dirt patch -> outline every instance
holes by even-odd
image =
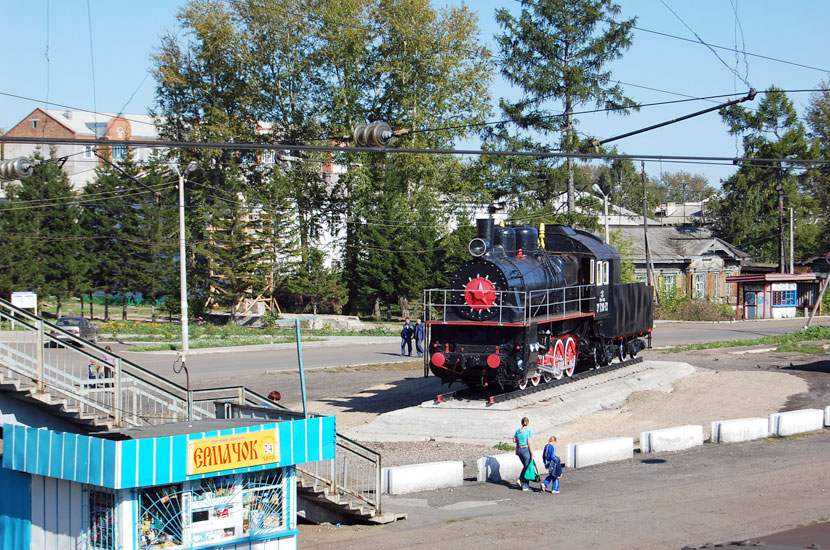
[[[656,391],[635,392],[617,409],[603,411],[582,417],[564,427],[559,434],[560,444],[611,437],[630,436],[637,440],[642,431],[686,425],[704,425],[704,438],[709,436],[709,423],[714,420],[754,417],[764,417],[781,409],[791,396],[807,391],[808,385],[804,380],[791,374],[767,372],[737,371],[726,372],[698,369],[699,375],[679,380],[675,383],[672,391],[667,393]]]

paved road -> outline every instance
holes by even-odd
[[[272,346],[254,346],[216,350],[193,350],[187,362],[193,379],[215,379],[229,376],[247,376],[267,374],[283,371],[296,372],[298,367],[296,347],[291,343]],[[739,340],[797,331],[804,325],[804,318],[797,319],[721,323],[658,322],[655,327],[653,345],[657,347],[723,340]],[[399,352],[399,337],[382,338],[342,337],[329,342],[308,342],[303,345],[303,360],[306,371],[330,367],[376,364],[405,361],[420,362],[418,358],[400,357]],[[176,357],[175,352],[129,353],[126,346],[115,346],[115,351],[151,370],[169,376]],[[830,324],[830,316],[816,319],[815,324]]]

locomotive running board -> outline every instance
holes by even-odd
[[[564,377],[560,380],[553,380],[547,383],[541,381],[536,387],[529,384],[524,390],[516,390],[483,397],[487,400],[487,405],[491,405],[504,402],[530,394],[546,390],[593,376],[609,372],[639,363],[643,361],[643,356],[619,362],[603,367],[592,369],[578,373],[571,377]],[[482,391],[469,388],[437,395],[434,400],[436,404],[458,399],[471,400],[480,398]]]

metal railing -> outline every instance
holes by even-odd
[[[193,419],[246,417],[267,420],[296,420],[304,417],[301,412],[292,411],[243,386],[233,386],[191,390],[189,398],[185,388],[105,350],[0,299],[0,373],[5,381],[15,380],[63,401],[68,408],[74,408],[82,416],[92,416],[117,428],[125,428],[188,420],[188,400],[193,412]],[[333,495],[346,494],[363,502],[380,514],[382,510],[381,455],[338,433],[335,459],[302,464],[297,469],[305,476],[326,487],[326,492]]]
[[[188,394],[185,388],[99,347],[0,299],[0,372],[6,380],[18,380],[24,385],[32,385],[36,393],[47,394],[63,402],[68,409],[77,411],[80,417],[95,417],[116,427],[141,426],[188,420]],[[213,410],[197,404],[193,406],[193,419],[214,418]]]
[[[378,515],[382,514],[382,504],[381,455],[365,446],[338,433],[336,440],[335,458],[322,461],[310,462],[297,465],[298,473],[314,484],[315,488],[324,491],[329,495],[347,495],[364,503],[375,510]],[[303,414],[273,405],[266,406],[223,402],[217,404],[217,418],[260,418],[264,420],[294,420],[303,418]]]
[[[324,486],[329,494],[348,495],[363,502],[375,510],[378,515],[382,515],[382,504],[381,455],[365,446],[338,433],[334,459],[303,464],[297,466],[297,470],[314,480],[316,484]]]
[[[486,315],[482,315],[482,321],[500,324],[527,324],[534,320],[543,318],[549,320],[562,319],[595,311],[596,289],[594,285],[575,286],[545,289],[522,292],[517,290],[507,291],[491,291],[494,296],[494,300]],[[457,321],[469,321],[458,310],[463,307],[471,307],[466,305],[465,290],[444,288],[424,290],[425,321],[445,323]]]

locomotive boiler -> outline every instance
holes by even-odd
[[[616,358],[632,357],[650,345],[652,326],[652,289],[643,283],[620,283],[620,256],[614,248],[592,233],[560,225],[543,226],[542,233],[532,226],[496,227],[492,219],[478,219],[477,236],[468,244],[472,259],[464,263],[451,275],[449,288],[425,290],[425,318],[430,334],[427,355],[430,371],[445,383],[460,382],[472,387],[485,387],[495,384],[504,389],[521,389],[573,375],[576,371],[607,366]]]

